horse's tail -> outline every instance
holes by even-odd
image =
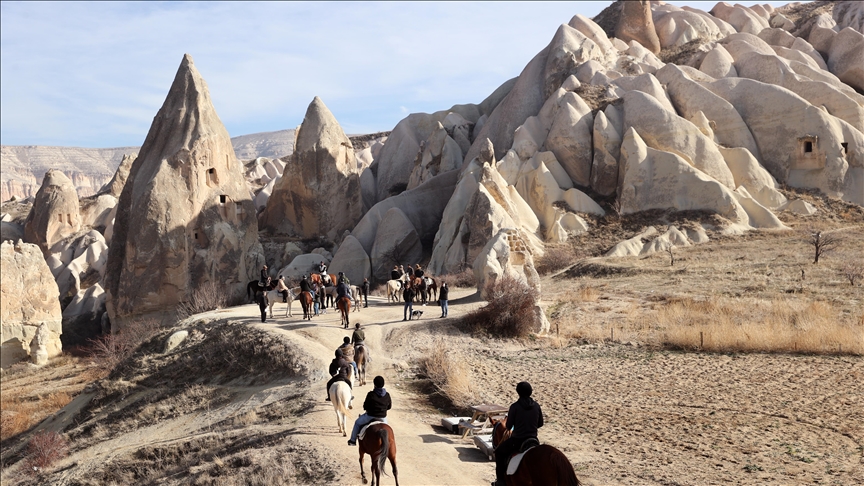
[[[343,416],[350,417],[350,413],[347,407],[351,394],[350,389],[346,390],[346,387],[340,386],[340,383],[347,385],[344,382],[338,381],[330,386],[333,391],[333,397],[331,397],[331,401],[333,401],[334,406]]]
[[[378,454],[377,460],[378,464],[378,468],[380,472],[386,474],[384,468],[385,464],[388,454],[390,446],[389,438],[389,434],[387,428],[382,427],[376,432],[381,440],[382,444],[377,454]]]
[[[571,464],[565,455],[558,450],[553,448],[553,452],[550,457],[550,461],[553,469],[556,471],[556,475],[558,479],[558,484],[566,486],[580,486],[580,483]]]

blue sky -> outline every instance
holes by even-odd
[[[415,2],[347,3],[207,2],[195,3],[125,2],[0,2],[0,143],[7,145],[46,145],[109,147],[140,145],[166,95],[184,53],[191,54],[199,71],[207,82],[216,110],[232,136],[291,128],[299,124],[312,97],[320,95],[348,134],[388,130],[410,112],[433,112],[460,103],[479,103],[505,80],[517,75],[532,57],[549,42],[558,26],[579,12],[591,18],[611,2]],[[671,2],[709,10],[716,2]]]

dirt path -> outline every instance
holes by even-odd
[[[349,426],[362,410],[362,404],[367,392],[372,390],[371,379],[378,374],[385,377],[387,389],[393,399],[393,408],[388,415],[388,422],[393,427],[397,444],[397,465],[400,485],[476,485],[489,484],[494,476],[494,466],[473,445],[470,440],[442,433],[442,429],[435,427],[444,415],[428,405],[428,400],[407,389],[399,378],[399,370],[404,369],[404,359],[399,350],[388,348],[388,335],[397,330],[409,328],[419,323],[402,321],[403,304],[387,304],[384,298],[370,298],[369,307],[351,314],[351,323],[360,322],[366,333],[366,343],[371,347],[373,361],[370,365],[367,385],[363,387],[355,386],[354,393],[355,399]],[[284,318],[284,304],[279,303],[273,311],[276,318],[256,326],[286,336],[306,353],[320,362],[321,381],[313,385],[312,396],[319,400],[312,411],[303,417],[303,426],[318,432],[312,438],[332,449],[346,466],[337,475],[340,484],[360,484],[358,449],[347,445],[347,440],[339,433],[332,404],[325,401],[325,372],[335,350],[341,343],[344,336],[350,336],[354,329],[346,330],[341,327],[339,315],[329,309],[326,314],[305,322],[298,318],[299,304],[294,304],[294,317]],[[424,310],[420,325],[428,325],[430,320],[439,320],[440,308],[431,304],[425,307],[415,306],[415,310]],[[474,308],[478,304],[451,302],[449,316],[454,317]],[[455,290],[450,293],[456,299],[470,295],[472,291]],[[369,456],[364,461],[367,477],[371,477]],[[252,306],[237,307],[237,312],[253,312]],[[391,477],[381,479],[386,484],[396,484]],[[386,469],[391,474],[389,464]]]

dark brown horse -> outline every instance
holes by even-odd
[[[365,343],[360,345],[355,345],[355,350],[354,361],[357,365],[359,373],[358,380],[360,386],[366,385],[366,371],[367,365],[371,360],[371,356]]]
[[[247,299],[251,300],[255,293],[261,289],[259,285],[259,280],[252,280],[247,285]],[[270,284],[265,288],[269,291],[275,289],[278,284],[278,279],[271,279]]]
[[[380,486],[380,475],[384,470],[385,461],[389,458],[395,481],[398,486],[398,474],[396,462],[396,449],[395,438],[392,430],[388,424],[374,424],[367,429],[363,439],[359,441],[359,448],[362,483],[366,485],[367,481],[363,465],[364,454],[369,454],[371,458],[371,471],[373,476],[372,486]]]
[[[303,316],[304,320],[311,320],[314,313],[313,301],[312,298],[311,293],[307,291],[302,291],[297,299],[300,301],[303,312]]]
[[[506,476],[506,486],[544,486],[548,485],[571,486],[579,486],[580,483],[570,462],[565,455],[553,446],[542,444],[529,449],[522,458],[521,462],[515,474]],[[506,422],[502,421],[495,424],[493,431],[493,445],[496,449],[499,444],[510,436],[510,431],[506,431]]]
[[[351,308],[351,299],[348,297],[341,297],[337,299],[336,304],[337,309],[339,309],[341,316],[342,324],[344,329],[348,329],[350,325],[349,319]]]

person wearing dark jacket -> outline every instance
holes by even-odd
[[[335,353],[335,358],[331,363],[329,367],[329,371],[332,377],[327,383],[326,389],[327,391],[327,396],[326,401],[330,401],[329,390],[332,384],[338,381],[344,381],[353,389],[352,383],[349,379],[349,375],[351,371],[352,364],[344,358],[342,349],[337,349]]]
[[[394,265],[393,270],[391,270],[391,280],[399,280],[402,274],[399,270],[398,266]]]
[[[361,288],[363,294],[364,302],[364,308],[368,308],[368,294],[370,289],[370,285],[368,279],[369,278],[364,278]]]
[[[267,265],[266,264],[261,267],[260,276],[259,286],[267,288],[270,284],[270,278]]]
[[[538,429],[543,426],[543,417],[540,405],[531,398],[532,388],[528,382],[521,382],[515,387],[520,399],[510,406],[505,427],[512,431],[511,436],[500,444],[495,450],[497,482],[493,485],[501,486],[505,484],[507,466],[511,455],[519,450],[524,442],[528,439],[537,439]]]
[[[305,274],[302,278],[300,281],[299,285],[301,292],[309,292],[311,289],[310,284]]]
[[[368,393],[363,405],[366,413],[361,415],[356,419],[348,445],[355,446],[358,435],[363,426],[374,421],[379,421],[387,423],[387,410],[391,410],[392,404],[391,397],[384,387],[385,383],[383,376],[376,376],[373,381],[374,389]]]
[[[413,300],[416,295],[416,293],[410,284],[406,284],[404,287],[403,294],[404,305],[403,314],[403,321],[409,320],[412,314],[413,310]]]
[[[446,318],[448,313],[448,306],[449,288],[446,283],[447,282],[442,282],[441,287],[439,291],[439,302],[441,307],[442,313],[441,318]]]
[[[261,314],[261,321],[262,323],[266,322],[267,309],[268,303],[268,299],[267,294],[265,289],[256,293],[256,301],[258,304]]]
[[[414,277],[417,278],[423,278],[424,274],[424,273],[420,265],[421,264],[416,264],[416,267],[414,271]]]

